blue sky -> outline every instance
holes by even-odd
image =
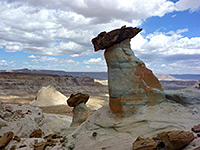
[[[103,51],[95,52],[91,43],[91,39],[101,32],[119,28],[124,25],[143,28],[143,31],[131,40],[131,47],[136,56],[145,62],[147,67],[151,69],[154,73],[181,74],[189,73],[200,74],[200,0],[142,0],[138,1],[134,0],[76,0],[72,1],[64,0],[0,0],[0,70],[8,70],[25,68],[34,69],[45,69],[71,71],[106,71],[107,69],[103,55]]]

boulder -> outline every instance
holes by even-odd
[[[44,139],[47,139],[45,140],[50,141],[57,138],[62,138],[62,136],[58,133],[54,133],[56,134],[50,134],[44,137]]]
[[[71,94],[69,100],[68,98],[67,102],[70,107],[74,107],[83,102],[86,103],[88,101],[89,97],[89,95],[88,94],[76,93],[78,94],[73,95],[75,94]]]
[[[188,105],[199,104],[200,98],[200,92],[197,90],[186,89],[182,89],[182,90],[169,91],[165,91],[166,98],[170,100],[174,101],[183,105]]]
[[[98,36],[92,39],[92,42],[94,46],[95,51],[101,50],[102,48],[102,50],[108,48],[113,45],[119,43],[124,40],[129,38],[130,39],[137,35],[138,33],[142,31],[142,29],[138,28],[134,27],[136,28],[123,26],[119,29],[116,29],[111,31],[107,33],[105,31],[100,33]]]
[[[30,134],[30,138],[42,138],[42,135],[43,133],[41,129],[37,129],[39,130],[35,130]]]
[[[8,132],[4,134],[0,139],[0,149],[5,147],[10,141],[13,137],[14,135],[14,133],[12,132]]]
[[[186,131],[169,131],[167,132],[163,132],[158,135],[158,139],[159,139],[164,143],[167,148],[167,150],[179,150],[184,147],[191,143],[195,138],[194,134],[192,132]]]
[[[46,87],[42,87],[38,92],[36,96],[36,99],[30,103],[33,105],[36,106],[46,106],[61,105],[66,105],[66,101],[67,97],[63,95],[63,94],[58,91],[53,87],[49,85],[49,86]]]
[[[14,140],[18,142],[22,141],[21,140],[21,138],[17,136],[14,136],[13,140]]]
[[[158,145],[159,144],[152,139],[146,138],[144,138],[138,137],[134,143],[133,144],[133,150],[156,150],[156,149]]]

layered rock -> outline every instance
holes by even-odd
[[[78,126],[86,120],[88,116],[88,109],[86,105],[85,105],[89,98],[89,95],[87,94],[78,93],[76,94],[71,94],[70,98],[67,101],[67,102],[70,107],[74,107],[72,111],[73,111],[73,117],[72,121],[71,126]]]
[[[99,34],[98,37],[93,39],[92,41],[96,50],[106,48],[104,55],[105,57],[108,69],[108,79],[109,99],[109,103],[111,111],[116,114],[124,115],[128,115],[133,114],[138,105],[145,105],[147,104],[152,105],[156,104],[160,101],[163,101],[165,98],[163,93],[162,95],[162,88],[160,83],[154,75],[151,70],[149,70],[141,60],[136,57],[130,47],[130,38],[134,37],[138,33],[142,30],[141,29],[135,28],[131,28],[132,32],[126,32],[124,35],[126,36],[121,36],[122,32],[127,30],[129,31],[129,28],[123,27],[124,28],[114,30],[105,34],[103,38],[99,38],[103,35]],[[111,42],[111,45],[107,46],[106,39],[113,39],[113,41],[108,40],[107,42]],[[116,35],[113,36],[113,31]]]
[[[101,49],[103,50],[104,49],[108,48],[113,45],[119,43],[124,40],[128,38],[130,39],[134,37],[136,35],[141,31],[143,30],[139,28],[134,27],[136,28],[123,26],[119,29],[116,29],[111,31],[107,33],[105,31],[100,33],[96,38],[92,39],[92,42],[94,46],[96,52],[97,51]]]
[[[70,107],[74,107],[83,102],[86,103],[88,101],[89,97],[89,95],[88,94],[76,93],[78,94],[73,95],[75,94],[71,94],[69,100],[68,98],[67,102]]]
[[[198,104],[200,100],[200,91],[196,90],[186,89],[182,89],[184,90],[167,91],[165,91],[166,98],[170,100],[174,101],[183,105],[186,106]]]
[[[40,129],[36,130],[35,130],[30,134],[30,138],[41,138],[43,133],[42,134],[42,130]]]
[[[43,87],[50,85],[54,87],[58,90],[65,95],[69,95],[74,92],[75,93],[80,92],[87,93],[91,95],[95,95],[105,93],[107,93],[107,87],[100,84],[96,82],[94,82],[94,79],[87,77],[78,77],[70,76],[64,75],[66,76],[61,76],[50,74],[49,75],[45,74],[37,74],[19,73],[11,72],[13,73],[4,72],[0,72],[0,94],[3,95],[21,95],[34,94],[34,95]],[[3,97],[1,100],[2,100],[3,103]]]
[[[36,96],[36,99],[30,103],[33,105],[36,106],[46,106],[61,105],[63,104],[66,105],[66,101],[67,97],[58,91],[53,87],[49,85],[50,86],[44,87],[42,87],[38,92]]]

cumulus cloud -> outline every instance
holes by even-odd
[[[104,64],[106,62],[104,61],[100,58],[92,58],[88,60],[84,60],[83,63],[86,64]]]
[[[0,66],[7,65],[8,65],[7,61],[5,60],[0,60]]]
[[[155,72],[160,73],[160,72],[167,73],[171,72],[175,69],[177,71],[172,73],[195,73],[200,67],[200,50],[199,52],[200,46],[200,37],[190,37],[192,38],[185,37],[181,34],[188,31],[188,29],[179,29],[176,31],[171,31],[166,33],[160,32],[155,32],[146,36],[143,36],[140,34],[131,40],[131,46],[136,55],[140,58],[145,61],[145,62],[149,68],[153,68]],[[190,71],[188,70],[191,69]]]
[[[193,37],[191,38],[185,37],[180,33],[186,32],[189,30],[187,29],[180,29],[176,31],[171,31],[166,33],[160,32],[156,32],[149,34],[145,37],[141,36],[141,34],[140,34],[131,40],[132,49],[138,52],[139,55],[141,53],[146,54],[144,53],[148,54],[149,53],[157,55],[165,55],[165,56],[177,54],[200,54],[200,50],[199,52],[200,46],[200,37]]]
[[[120,0],[111,2],[103,0],[99,1],[93,0],[74,0],[76,1],[60,0],[56,1],[50,0],[42,0],[44,1],[32,0],[27,1],[21,0],[15,0],[9,1],[5,0],[0,2],[0,28],[0,35],[1,39],[0,44],[5,46],[6,51],[13,52],[23,50],[29,53],[33,53],[45,55],[62,55],[66,54],[71,55],[86,55],[90,54],[92,50],[91,39],[103,30],[108,30],[125,25],[136,26],[141,25],[143,19],[153,16],[162,16],[166,13],[174,10],[174,3],[166,0],[155,0],[154,3],[144,0],[138,4],[138,1],[129,1],[125,2]],[[56,40],[61,40],[62,42],[56,45]]]
[[[30,56],[27,57],[29,58],[33,58],[33,59],[38,57],[34,55],[30,55]]]
[[[0,45],[5,46],[5,50],[8,52],[22,51],[21,50],[25,51],[29,53],[34,53],[44,55],[62,55],[66,54],[74,56],[90,55],[92,50],[91,39],[98,34],[101,30],[110,30],[114,28],[119,27],[125,24],[130,25],[136,26],[141,24],[141,20],[132,20],[130,23],[124,20],[116,19],[112,19],[98,26],[92,23],[95,19],[92,17],[87,17],[82,14],[72,10],[76,3],[77,8],[82,7],[82,5],[79,6],[80,2],[75,3],[69,2],[70,5],[64,1],[53,1],[49,2],[45,1],[4,1],[6,0],[0,2],[0,21],[1,19],[0,26]],[[73,8],[68,8],[62,9],[63,6]],[[61,41],[58,45],[57,41]],[[54,7],[59,5],[61,7]]]
[[[33,60],[30,61],[37,62],[52,62],[61,64],[62,63],[79,63],[74,61],[75,60],[69,59],[63,59],[55,57],[43,56],[39,56],[31,55],[27,57]]]
[[[130,22],[135,19],[143,19],[147,18],[151,16],[163,16],[165,13],[170,12],[174,10],[174,3],[170,1],[164,0],[154,0],[153,2],[148,0],[141,0],[139,1],[135,0],[129,1],[131,0],[114,0],[116,1],[110,0],[76,0],[72,1],[68,0],[56,0],[58,1],[50,0],[42,0],[44,1],[36,0],[15,0],[13,1],[19,2],[23,2],[27,3],[32,6],[43,7],[50,9],[56,9],[58,8],[62,10],[67,11],[75,12],[82,15],[86,18],[91,18],[95,20],[95,22],[103,23],[107,22],[112,19],[118,19],[125,20],[129,22]]]
[[[70,59],[66,59],[49,56],[44,56],[31,55],[27,56],[31,61],[28,62],[26,61],[21,64],[20,68],[40,69],[42,69],[58,70],[73,71],[90,71],[92,72],[97,71],[95,72],[102,71],[106,71],[107,68],[106,67],[105,61],[100,58],[92,58],[88,60],[84,60],[81,62]]]
[[[3,69],[7,67],[14,67],[15,66],[14,61],[9,61],[2,59],[0,61],[0,65],[1,69]]]
[[[5,50],[9,52],[21,51],[22,50],[29,53],[34,53],[42,55],[65,55],[65,54],[77,57],[85,55],[90,55],[93,50],[91,42],[91,39],[99,33],[104,30],[108,31],[114,28],[118,28],[125,24],[128,26],[137,26],[141,25],[144,19],[154,16],[162,16],[175,10],[182,10],[189,9],[194,10],[200,4],[193,0],[187,8],[185,7],[189,0],[179,0],[176,4],[170,1],[164,0],[154,0],[153,2],[148,0],[139,0],[141,1],[133,0],[132,1],[126,0],[119,0],[113,1],[109,0],[76,0],[72,1],[66,0],[25,0],[4,0],[0,2],[0,42],[0,46],[5,46]],[[62,41],[58,44],[56,41]]]
[[[176,2],[175,6],[177,11],[181,11],[189,9],[191,12],[196,11],[200,9],[200,1],[198,0],[178,0],[180,1]]]

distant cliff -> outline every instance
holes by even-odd
[[[94,79],[88,77],[82,78],[81,77],[65,76],[52,75],[44,74],[32,74],[26,73],[6,72],[0,72],[0,93],[1,95],[14,94],[35,94],[41,87],[51,85],[56,88],[56,89],[62,93],[67,96],[73,93],[82,92],[87,93],[91,95],[94,95],[98,93],[103,93],[107,92],[107,86],[102,85],[99,83],[94,81]]]

